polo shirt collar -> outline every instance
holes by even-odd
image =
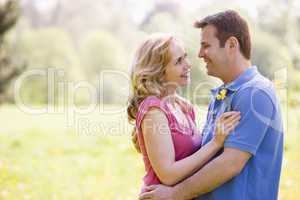
[[[219,92],[220,89],[225,88],[229,90],[234,92],[238,90],[244,83],[249,81],[250,80],[256,75],[258,74],[258,71],[256,66],[252,66],[247,69],[233,81],[232,82],[227,84],[223,84],[220,86],[211,90],[211,92],[214,96],[215,95]]]

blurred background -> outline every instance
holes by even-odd
[[[200,129],[203,125],[205,118],[210,89],[221,83],[217,80],[206,75],[203,62],[197,58],[200,38],[200,32],[192,26],[195,19],[230,8],[239,11],[248,21],[252,37],[252,63],[258,66],[260,72],[274,82],[280,101],[284,119],[285,137],[283,169],[281,179],[279,200],[293,200],[300,199],[300,136],[299,132],[300,106],[300,0],[254,0],[250,2],[239,0],[228,1],[214,0],[207,1],[201,0],[82,0],[0,0],[0,163],[0,199],[43,199],[61,199],[126,200],[136,199],[139,192],[144,171],[141,155],[135,151],[131,142],[130,134],[132,126],[127,123],[126,108],[129,91],[129,80],[130,64],[137,46],[150,34],[156,32],[172,33],[184,41],[189,58],[193,66],[191,84],[179,92],[197,106],[197,122]]]

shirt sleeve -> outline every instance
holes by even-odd
[[[255,155],[262,141],[266,134],[268,128],[271,122],[274,110],[274,106],[270,97],[267,92],[262,89],[250,87],[243,89],[236,94],[232,102],[232,106],[234,111],[241,111],[241,118],[240,122],[233,132],[229,135],[225,142],[224,147],[236,148],[242,151],[248,152]]]

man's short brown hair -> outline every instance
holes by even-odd
[[[217,32],[216,31],[216,36],[219,40],[221,48],[222,47],[224,47],[226,42],[228,38],[233,36],[233,37],[237,38],[238,41],[240,46],[240,50],[242,54],[246,59],[250,59],[251,55],[251,42],[249,30],[247,22],[235,11],[233,10],[227,10],[213,15],[210,15],[198,21],[198,20],[194,23],[194,27],[199,28],[203,28],[208,25],[212,25],[216,28]]]

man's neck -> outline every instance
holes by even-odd
[[[232,64],[230,68],[230,73],[227,74],[227,77],[222,78],[222,80],[224,84],[227,84],[233,81],[239,77],[242,73],[252,66],[251,61],[249,60],[243,60],[243,61]]]

